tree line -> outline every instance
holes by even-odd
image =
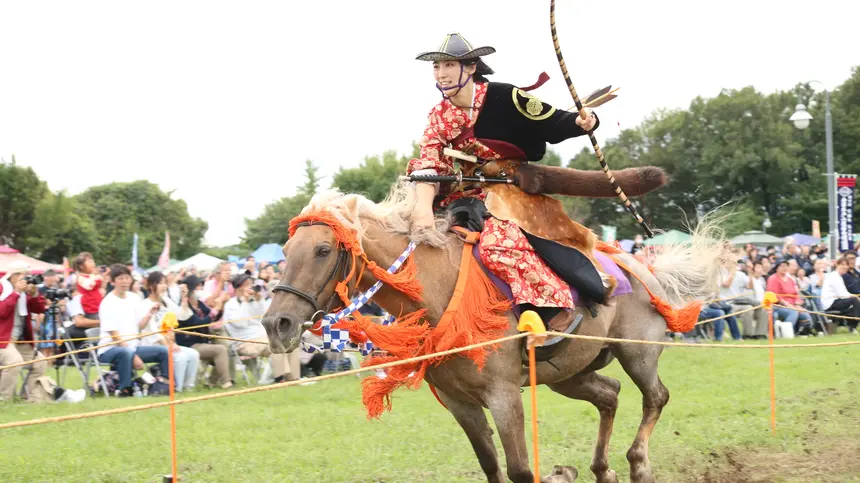
[[[725,226],[730,236],[761,227],[766,216],[773,222],[769,231],[778,235],[811,231],[811,220],[827,221],[827,193],[825,181],[825,138],[823,93],[815,93],[808,85],[799,84],[791,90],[764,94],[751,87],[723,91],[713,98],[696,97],[686,109],[659,110],[636,127],[623,130],[619,136],[604,142],[603,150],[612,169],[650,165],[661,166],[670,177],[670,184],[635,201],[650,226],[662,229],[684,229],[685,222],[726,203],[734,213]],[[74,197],[62,192],[52,193],[31,169],[17,166],[14,161],[0,163],[0,242],[54,262],[63,256],[87,249],[105,263],[130,260],[132,233],[139,232],[141,265],[154,264],[162,248],[165,229],[171,231],[172,253],[182,258],[203,250],[215,256],[242,255],[263,243],[283,243],[288,239],[288,221],[300,212],[320,186],[319,168],[311,161],[305,161],[305,182],[294,194],[269,203],[259,217],[245,219],[246,229],[238,246],[209,248],[201,246],[208,224],[189,215],[185,204],[146,181],[95,186]],[[860,171],[860,68],[853,68],[851,77],[831,92],[835,168],[839,173],[856,174]],[[356,166],[340,168],[332,178],[331,187],[365,195],[380,202],[419,148],[415,144],[411,153],[399,155],[393,150],[365,158]],[[600,225],[616,225],[618,238],[632,238],[640,229],[616,199],[586,199],[565,197],[563,203],[571,216],[599,233]],[[599,169],[590,149],[584,149],[567,162],[550,149],[541,163],[584,169]],[[798,102],[806,104],[814,119],[806,130],[798,130],[787,120]]]

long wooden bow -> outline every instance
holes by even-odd
[[[593,133],[589,131],[588,135],[600,165],[617,195],[627,209],[640,225],[644,231],[646,236],[650,238],[653,237],[653,232],[639,213],[636,208],[618,184],[612,172],[605,161],[603,153]],[[555,20],[555,0],[550,0],[550,26],[555,50],[563,76],[581,118],[586,120],[587,114],[576,92],[566,67],[561,50],[557,34]]]

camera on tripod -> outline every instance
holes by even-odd
[[[55,302],[62,299],[71,298],[69,291],[64,289],[50,288],[45,289],[44,297],[51,302]],[[40,275],[30,275],[24,278],[28,284],[37,285],[43,283],[43,277]]]

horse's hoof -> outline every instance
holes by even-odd
[[[597,483],[618,483],[618,479],[615,470],[607,470],[604,474],[597,476]]]
[[[565,466],[555,465],[552,472],[548,477],[540,479],[542,483],[571,483],[575,481],[578,476],[578,472],[573,466]]]

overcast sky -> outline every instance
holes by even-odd
[[[257,217],[268,202],[294,193],[306,158],[320,164],[326,185],[340,166],[357,166],[364,157],[392,149],[405,153],[420,136],[429,110],[438,100],[430,64],[413,60],[418,53],[436,48],[446,33],[459,31],[475,46],[492,45],[498,52],[484,59],[498,73],[491,78],[521,86],[532,84],[542,70],[552,79],[534,94],[562,109],[571,104],[555,58],[548,26],[548,0],[369,1],[167,2],[0,2],[0,157],[15,154],[20,165],[32,166],[52,189],[78,193],[93,185],[146,178],[187,201],[191,214],[209,221],[208,242],[215,245],[236,243],[244,231],[244,217]],[[599,109],[602,123],[597,139],[607,140],[661,108],[685,108],[695,96],[714,96],[722,89],[753,85],[765,94],[815,78],[834,88],[860,63],[857,31],[860,3],[854,0],[728,0],[701,2],[670,0],[609,0],[586,2],[558,0],[557,26],[571,76],[581,95],[608,84],[622,87],[619,98]],[[566,160],[587,144],[580,138],[556,146]]]

